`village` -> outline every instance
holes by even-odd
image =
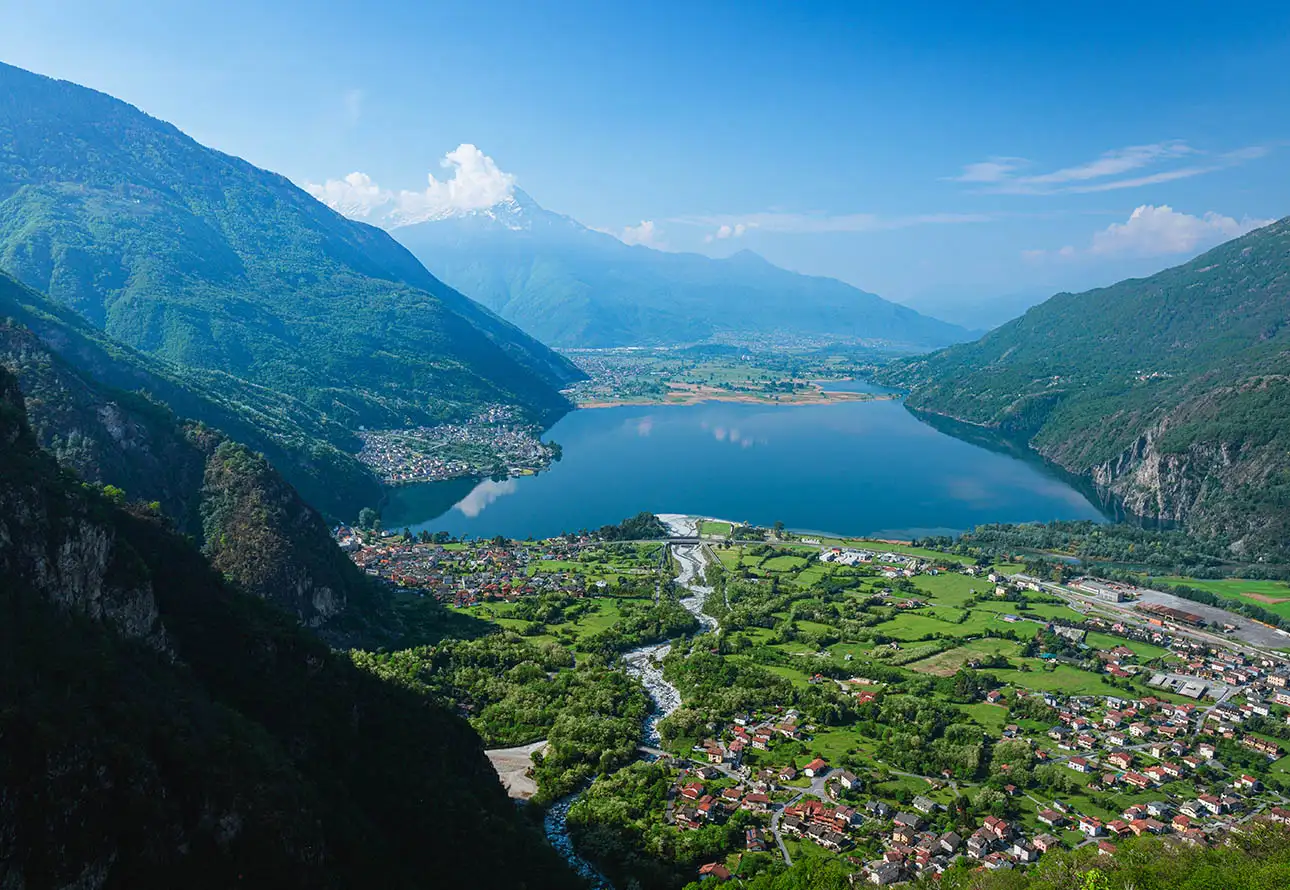
[[[1273,705],[1290,705],[1290,669],[1251,664],[1222,652],[1187,650],[1197,676],[1230,677],[1245,699],[1240,705],[1217,704],[1208,708],[1144,698],[1036,695],[1059,720],[1044,733],[1008,723],[994,742],[1022,742],[1032,750],[1034,762],[1060,764],[1093,793],[1113,790],[1136,799],[1113,818],[1101,818],[1057,797],[1044,797],[1006,782],[1000,787],[1016,817],[985,816],[969,831],[942,800],[953,780],[950,774],[921,777],[927,790],[901,801],[865,794],[866,779],[819,756],[805,756],[778,767],[748,765],[747,754],[772,751],[787,740],[808,741],[816,727],[800,724],[798,712],[741,716],[695,748],[691,760],[680,760],[666,818],[682,831],[722,823],[740,810],[760,817],[763,824],[744,830],[747,852],[782,851],[787,860],[786,836],[851,859],[863,880],[880,887],[940,873],[964,856],[987,869],[1008,869],[1035,862],[1046,852],[1094,844],[1103,855],[1113,853],[1118,839],[1147,835],[1170,836],[1186,843],[1203,844],[1256,817],[1290,825],[1290,799],[1267,789],[1259,776],[1219,762],[1219,740],[1235,740],[1270,763],[1284,755],[1280,745],[1240,730],[1246,719],[1269,716]],[[877,700],[881,690],[855,687],[856,681],[839,681],[862,705]],[[724,863],[702,865],[699,874],[724,879],[732,874]],[[1002,705],[1004,694],[993,691],[984,696],[989,704]]]
[[[602,552],[603,543],[589,536],[553,539],[535,543],[504,541],[436,541],[428,534],[421,539],[409,540],[399,533],[372,537],[372,543],[365,543],[359,530],[343,526],[337,530],[337,542],[359,568],[408,595],[432,597],[446,605],[464,609],[488,601],[515,602],[524,597],[555,591],[582,598],[597,583],[576,565],[581,558]]]
[[[882,887],[936,875],[960,862],[987,870],[1025,867],[1053,851],[1093,846],[1107,855],[1126,839],[1149,835],[1203,845],[1256,819],[1289,823],[1290,666],[1283,653],[1249,645],[1199,615],[1144,601],[1138,589],[1082,577],[1058,585],[1018,571],[1019,565],[977,566],[882,542],[836,542],[816,537],[736,541],[736,530],[699,525],[701,549],[709,555],[706,577],[724,599],[720,651],[760,650],[753,663],[772,664],[786,683],[782,700],[717,719],[699,739],[676,738],[641,750],[671,775],[665,808],[649,818],[680,833],[740,825],[739,848],[697,866],[702,879],[737,879],[744,856],[769,856],[788,864],[804,856],[833,856],[853,867],[855,880]],[[535,541],[455,541],[444,535],[373,534],[341,527],[336,539],[360,568],[407,596],[428,597],[534,639],[551,639],[576,647],[586,631],[615,619],[613,596],[626,586],[648,598],[667,568],[665,544],[609,543],[590,534]],[[974,678],[970,700],[936,703],[971,730],[984,760],[974,769],[905,770],[882,760],[883,706],[904,696],[900,676],[956,679],[965,673]],[[846,700],[861,726],[824,725],[803,705],[815,689]],[[537,619],[526,606],[548,594],[588,605]],[[742,625],[731,609],[752,608],[767,617]],[[825,583],[842,592],[821,596]]]
[[[394,430],[360,430],[358,435],[364,444],[357,457],[387,485],[440,481],[461,477],[485,477],[501,475],[530,475],[545,469],[560,456],[559,445],[540,441],[540,428],[523,422],[511,406],[491,406],[464,423]]]
[[[737,716],[679,761],[666,819],[683,832],[723,823],[739,812],[757,818],[744,832],[746,853],[774,853],[790,863],[807,845],[852,863],[856,879],[881,887],[939,874],[961,859],[987,870],[1023,867],[1052,851],[1091,846],[1109,855],[1123,839],[1148,835],[1203,845],[1256,818],[1290,825],[1290,800],[1284,792],[1285,745],[1266,730],[1290,737],[1290,670],[1283,653],[1208,642],[1233,630],[1184,610],[1141,601],[1134,587],[1084,578],[1056,586],[1019,572],[946,564],[934,558],[800,539],[817,548],[820,565],[865,567],[884,582],[939,578],[948,573],[978,579],[988,586],[968,592],[1002,605],[996,620],[1016,626],[1031,621],[1037,638],[1059,640],[1066,649],[1036,656],[1051,669],[1099,672],[1134,690],[1112,695],[1070,695],[1022,686],[990,688],[979,700],[1008,718],[1015,707],[1028,716],[982,734],[987,749],[1021,745],[1026,752],[1024,770],[1047,766],[1067,773],[1071,794],[1008,781],[1009,762],[983,782],[965,782],[948,769],[935,776],[900,773],[905,783],[895,790],[866,773],[893,774],[882,765],[849,755],[836,764],[826,755],[833,730],[804,723],[792,708]],[[882,701],[884,684],[869,679],[816,673],[805,682],[835,686],[861,706]],[[937,599],[879,585],[871,599],[912,618]],[[1067,606],[1037,616],[1026,598],[1056,592],[1071,594]],[[699,876],[722,880],[736,875],[737,860],[704,862]],[[992,811],[962,812],[962,802],[997,789],[1001,798]],[[760,566],[788,566],[780,552],[763,555]],[[791,743],[800,754],[776,763],[775,750]],[[1273,788],[1263,781],[1274,762],[1283,768]],[[962,666],[985,671],[988,658],[969,658]],[[717,551],[727,568],[747,565],[742,549],[737,562]],[[836,663],[838,644],[815,653]],[[1143,687],[1162,690],[1163,696],[1135,692]],[[1035,713],[1048,713],[1051,724],[1034,720]],[[841,655],[844,665],[860,654],[853,651]],[[1043,687],[1040,676],[1025,685]],[[1109,608],[1089,608],[1089,599]],[[1102,645],[1089,646],[1089,633]]]

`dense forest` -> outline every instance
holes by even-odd
[[[1157,529],[1122,523],[1099,523],[1091,521],[1054,521],[1046,523],[979,525],[957,538],[933,537],[921,539],[920,543],[934,548],[977,557],[984,562],[1006,556],[1049,553],[1079,559],[1081,563],[1108,563],[1163,574],[1171,573],[1203,578],[1219,578],[1237,574],[1243,577],[1276,579],[1290,575],[1290,568],[1278,562],[1238,559],[1226,544],[1182,528]]]
[[[642,687],[599,657],[580,657],[576,664],[570,650],[558,643],[533,643],[511,633],[495,633],[473,640],[449,640],[436,645],[380,654],[357,651],[351,653],[354,662],[382,677],[465,714],[489,747],[509,747],[547,738],[549,745],[534,774],[539,787],[539,800],[551,801],[573,790],[594,775],[614,769],[634,759],[643,721],[651,706]]]

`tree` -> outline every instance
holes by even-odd
[[[358,517],[358,527],[363,530],[372,530],[379,518],[379,514],[373,507],[365,507],[360,510]]]

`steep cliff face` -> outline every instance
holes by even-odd
[[[109,527],[98,521],[95,500],[67,497],[60,486],[46,483],[46,476],[57,469],[37,447],[26,422],[22,397],[15,380],[0,371],[0,438],[12,466],[0,482],[0,573],[34,589],[59,609],[107,624],[126,638],[137,640],[162,651],[168,646],[147,571],[137,554]]]
[[[266,459],[204,424],[180,421],[168,408],[142,395],[115,390],[67,362],[31,330],[13,320],[0,320],[0,365],[12,369],[27,401],[27,413],[35,439],[67,470],[90,483],[115,486],[132,502],[155,503],[180,531],[195,538],[215,566],[246,591],[280,606],[336,644],[346,644],[362,636],[365,623],[377,616],[384,598],[379,590],[334,545],[322,516],[305,502]]]
[[[1098,488],[1116,497],[1130,513],[1183,523],[1201,535],[1227,539],[1235,556],[1285,553],[1290,539],[1290,463],[1287,459],[1290,430],[1281,426],[1284,414],[1277,404],[1285,401],[1286,380],[1260,378],[1236,387],[1220,388],[1180,405],[1146,431],[1123,453],[1086,470]],[[1261,433],[1247,428],[1241,414],[1252,411],[1270,428]],[[1060,463],[1067,457],[1055,448],[1046,455]],[[1216,421],[1225,417],[1231,427]]]
[[[190,442],[179,422],[166,407],[140,395],[110,389],[65,361],[31,330],[13,320],[0,320],[0,364],[14,372],[26,398],[28,419],[39,444],[56,458],[60,465],[87,481],[114,485],[136,500],[157,503],[184,533],[200,534],[198,506],[206,456]]]
[[[566,888],[577,882],[508,801],[469,726],[424,698],[388,685],[328,649],[287,615],[227,584],[197,550],[154,514],[128,512],[58,469],[27,428],[17,383],[0,367],[0,637],[0,887],[7,889],[140,887],[411,888],[435,885],[510,888]]]
[[[1174,521],[1185,521],[1216,486],[1219,474],[1227,472],[1234,464],[1234,456],[1226,446],[1193,446],[1184,454],[1163,454],[1158,446],[1163,424],[1150,430],[1139,438],[1132,447],[1115,459],[1093,467],[1090,476],[1099,489],[1115,495],[1130,513]]]

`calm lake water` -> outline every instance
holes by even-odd
[[[542,537],[613,523],[643,510],[714,516],[762,525],[783,521],[790,529],[897,537],[958,532],[981,523],[1104,518],[1090,499],[1041,464],[960,440],[919,421],[897,400],[782,407],[728,403],[577,410],[562,419],[545,437],[563,445],[563,460],[541,475],[502,481],[459,480],[396,488],[382,512],[385,526],[483,536]]]

